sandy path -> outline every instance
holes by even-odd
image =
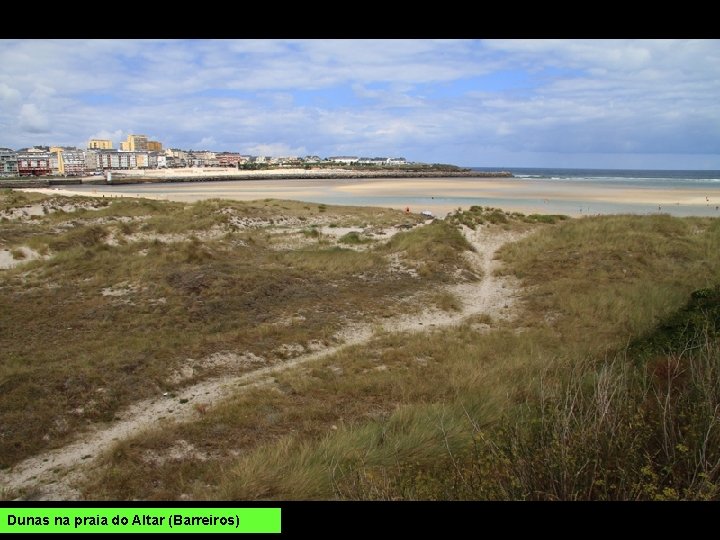
[[[345,348],[369,341],[378,329],[385,332],[418,331],[457,324],[470,316],[485,313],[496,319],[509,318],[513,301],[517,296],[516,286],[507,278],[494,276],[494,271],[500,263],[494,259],[496,251],[505,243],[517,240],[524,235],[520,233],[475,231],[465,228],[463,232],[477,251],[468,255],[483,277],[480,281],[452,285],[447,288],[463,301],[463,309],[458,312],[429,311],[413,316],[404,316],[373,324],[360,325],[346,329],[339,335],[343,340],[343,344],[297,357],[286,362],[255,370],[240,376],[228,376],[207,380],[187,388],[172,396],[160,396],[139,402],[120,412],[113,423],[92,428],[81,435],[81,439],[62,448],[50,451],[28,459],[18,464],[10,470],[0,472],[0,495],[19,489],[27,490],[26,498],[34,500],[77,500],[81,494],[72,486],[78,483],[92,466],[96,458],[118,441],[132,437],[146,429],[156,427],[159,421],[187,421],[198,415],[196,404],[211,406],[240,390],[270,383],[276,373],[329,356]]]

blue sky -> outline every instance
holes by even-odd
[[[467,166],[720,169],[720,40],[134,40],[0,40],[0,146],[15,148],[36,144],[84,146],[90,137],[111,138],[116,145],[130,133],[143,133],[171,147],[214,150],[278,156],[308,155],[402,156],[415,161],[451,163]]]

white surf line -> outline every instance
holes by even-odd
[[[503,318],[512,300],[513,287],[507,286],[506,279],[494,276],[494,269],[500,264],[494,258],[496,252],[504,244],[518,239],[526,234],[501,233],[490,235],[465,228],[463,233],[477,251],[472,254],[475,266],[484,273],[480,281],[449,286],[448,290],[462,297],[463,310],[453,313],[434,311],[346,329],[343,334],[348,337],[344,343],[237,376],[225,376],[204,381],[179,391],[171,397],[159,396],[137,402],[118,413],[118,420],[109,425],[98,426],[80,435],[81,439],[62,447],[24,460],[8,471],[0,471],[0,486],[6,490],[30,489],[32,497],[41,498],[50,494],[52,500],[71,500],[79,497],[79,493],[71,486],[79,477],[80,471],[94,462],[97,457],[117,442],[134,436],[164,420],[179,422],[189,420],[199,415],[196,404],[211,406],[240,390],[264,385],[272,382],[271,376],[300,365],[327,357],[352,346],[367,343],[375,335],[373,328],[388,332],[419,331],[458,324],[470,316],[482,313]]]

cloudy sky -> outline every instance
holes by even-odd
[[[129,133],[143,133],[169,147],[231,151],[257,155],[317,155],[402,156],[415,161],[453,163],[466,166],[720,169],[720,40],[642,41],[610,40],[491,40],[487,41],[377,40],[236,41],[232,40],[0,40],[0,146],[15,148],[36,144],[85,146],[89,137],[111,138],[115,145]]]

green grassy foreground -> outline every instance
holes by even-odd
[[[25,244],[59,253],[6,273],[1,314],[18,305],[30,313],[2,319],[1,342],[17,348],[3,363],[1,408],[4,424],[18,416],[15,430],[51,414],[53,400],[72,400],[74,379],[89,380],[81,389],[114,388],[116,398],[105,414],[162,387],[178,356],[203,354],[239,346],[261,353],[276,343],[328,336],[331,330],[359,315],[351,307],[361,301],[367,319],[413,309],[402,298],[452,280],[464,263],[459,254],[467,248],[453,223],[485,228],[536,227],[535,233],[501,250],[504,271],[522,282],[522,308],[512,324],[477,315],[456,328],[413,334],[386,334],[303,367],[278,373],[273,384],[243,392],[215,407],[203,409],[197,421],[166,425],[121,442],[103,458],[82,491],[88,499],[451,499],[718,499],[720,478],[720,353],[717,330],[720,308],[720,222],[707,218],[613,216],[567,220],[554,216],[525,216],[476,207],[465,214],[367,246],[355,239],[324,246],[309,228],[303,248],[269,249],[276,239],[244,230],[231,233],[224,244],[188,240],[168,246],[136,243],[106,248],[86,239],[102,237],[90,224],[50,238],[10,227],[1,239],[9,248]],[[154,288],[122,317],[98,305],[92,319],[83,317],[85,303],[72,321],[98,341],[63,340],[46,327],[53,351],[40,333],[26,354],[28,324],[54,306],[73,306],[80,293],[128,278]],[[148,201],[125,201],[110,211],[152,216],[145,221],[167,232],[205,222],[224,202],[139,209]],[[246,338],[224,319],[225,308],[233,321],[267,317],[302,314],[305,322],[272,341],[271,331]],[[265,307],[253,310],[252,281],[226,291],[251,268],[261,268]],[[402,254],[422,278],[416,282],[385,271],[389,255]],[[334,283],[332,301],[308,305],[299,291],[329,285]],[[308,210],[272,201],[262,207],[268,220],[279,203],[308,218]],[[192,294],[213,308],[190,316],[196,303],[182,304]],[[8,463],[53,444],[46,441],[31,449],[14,450]],[[312,211],[340,222],[342,211],[330,206]],[[30,394],[49,401],[45,408],[27,411]],[[373,280],[367,290],[358,287],[358,270]],[[171,219],[165,212],[194,213],[194,220]],[[77,294],[48,287],[52,276]],[[303,282],[284,294],[289,275]],[[124,349],[115,353],[111,338],[125,339]],[[15,448],[3,427],[3,451]],[[347,244],[372,248],[364,252],[342,250]],[[272,308],[277,297],[296,308]],[[163,332],[169,319],[183,331]],[[167,299],[160,310],[149,301],[160,296]],[[146,335],[129,339],[144,325],[151,325]],[[63,408],[86,403],[79,396]],[[50,293],[52,302],[32,308]],[[49,430],[47,422],[28,438]],[[402,220],[395,213],[375,219]],[[261,210],[237,205],[240,213]],[[325,314],[316,323],[309,312]]]
[[[617,216],[559,222],[502,251],[507,271],[519,276],[525,285],[524,308],[517,322],[488,331],[478,329],[479,317],[455,329],[426,334],[386,335],[305,368],[280,374],[274,387],[252,390],[206,412],[199,421],[158,430],[122,443],[104,460],[101,475],[84,489],[88,497],[172,499],[180,497],[216,499],[578,499],[713,499],[718,497],[720,365],[715,329],[718,295],[714,288],[697,293],[705,303],[697,304],[692,292],[716,284],[720,259],[720,230],[716,220]],[[147,458],[181,441],[196,451],[194,458],[167,460],[150,468]],[[683,325],[689,316],[694,326]]]

